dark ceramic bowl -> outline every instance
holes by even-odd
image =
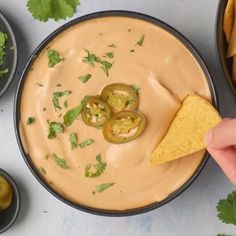
[[[0,31],[7,33],[8,37],[8,39],[6,43],[6,54],[4,58],[4,64],[3,62],[2,68],[8,68],[8,73],[4,75],[4,76],[0,78],[0,96],[5,92],[13,80],[17,65],[17,46],[13,31],[12,30],[9,24],[4,16],[0,13]]]
[[[206,68],[204,63],[196,50],[190,43],[190,42],[174,29],[165,23],[159,20],[149,16],[143,14],[125,11],[107,11],[95,13],[80,17],[64,25],[58,29],[46,38],[37,48],[29,59],[18,85],[14,106],[14,121],[16,136],[21,152],[27,165],[33,174],[36,178],[49,192],[62,201],[67,204],[77,209],[87,212],[99,215],[112,216],[126,216],[138,214],[150,211],[159,207],[167,203],[172,200],[179,195],[196,179],[200,172],[203,168],[208,158],[207,152],[205,156],[197,169],[189,179],[179,189],[172,193],[165,199],[159,202],[155,202],[151,204],[138,208],[118,211],[112,210],[97,209],[86,206],[81,204],[77,204],[65,198],[49,186],[49,184],[42,179],[32,163],[29,157],[25,151],[21,141],[19,130],[20,114],[20,109],[21,97],[25,81],[26,78],[31,66],[34,62],[35,59],[45,47],[51,41],[61,33],[70,27],[88,20],[101,17],[119,16],[140,19],[151,23],[157,26],[162,28],[173,35],[185,45],[189,50],[195,58],[199,64],[207,79],[209,87],[211,92],[213,103],[217,108],[217,101],[215,92],[212,80]]]
[[[226,58],[227,46],[226,39],[223,30],[223,26],[224,14],[225,10],[228,0],[220,0],[218,6],[217,14],[216,18],[215,29],[216,51],[218,62],[221,70],[228,85],[230,89],[231,94],[235,102],[236,102],[236,88],[232,80],[232,59],[228,59]]]
[[[5,177],[8,182],[9,182],[13,189],[13,201],[10,207],[5,210],[1,211],[0,212],[0,234],[4,232],[10,228],[14,223],[17,218],[20,208],[20,193],[15,182],[9,174],[4,171],[5,170],[0,169],[0,176],[1,176]]]

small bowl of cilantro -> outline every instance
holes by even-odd
[[[0,96],[6,91],[10,84],[13,79],[16,70],[17,64],[17,47],[16,42],[13,31],[12,30],[9,24],[4,16],[0,13]]]

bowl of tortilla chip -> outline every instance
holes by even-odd
[[[236,87],[235,89],[236,83],[236,0],[222,0],[219,1],[217,13],[215,28],[216,52],[219,65],[224,76],[230,89],[232,97],[236,100]]]

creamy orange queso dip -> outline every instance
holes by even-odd
[[[169,33],[162,29],[150,23],[141,20],[123,17],[105,17],[86,21],[71,27],[56,37],[48,46],[58,52],[65,60],[51,68],[48,65],[47,48],[44,49],[35,61],[29,73],[24,85],[20,107],[21,116],[20,125],[20,133],[24,148],[29,155],[34,165],[39,170],[42,166],[47,173],[40,173],[46,181],[59,193],[66,198],[76,203],[98,208],[121,210],[139,207],[164,199],[184,184],[196,170],[203,158],[204,151],[199,152],[172,162],[157,166],[150,163],[149,157],[166,132],[176,112],[180,106],[180,102],[193,91],[211,101],[211,97],[206,78],[203,72],[195,59],[182,43]],[[102,131],[85,125],[80,117],[54,139],[48,139],[48,120],[53,121],[63,122],[63,115],[67,110],[78,106],[85,95],[98,95],[107,84],[116,83],[135,84],[141,88],[139,92],[139,110],[147,117],[147,125],[143,134],[138,138],[130,142],[118,145],[109,143],[103,138]],[[87,54],[84,49],[86,49],[100,57],[108,52],[114,52],[114,59],[106,59],[114,63],[107,77],[100,66],[93,67],[81,61]],[[96,156],[100,153],[107,166],[102,176],[91,178],[85,177],[85,168],[88,163],[96,164]],[[68,108],[55,111],[52,101],[52,93],[66,90],[71,90],[73,94],[60,98],[61,105],[68,99]],[[84,148],[71,149],[69,135],[72,131],[76,133],[80,142],[88,138],[94,139],[94,143]],[[51,157],[54,152],[59,157],[65,160],[70,169],[61,169]],[[93,194],[95,186],[104,183],[115,183],[111,187],[100,193]],[[81,82],[78,77],[89,73],[93,76],[85,83]],[[35,117],[35,122],[30,125],[26,124],[28,117]],[[144,34],[145,36],[142,46],[136,44]],[[115,47],[109,47],[112,43]],[[38,86],[37,82],[44,86]]]

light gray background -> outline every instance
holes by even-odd
[[[78,211],[64,204],[49,194],[34,178],[23,161],[16,142],[13,125],[13,100],[17,82],[28,57],[39,43],[50,33],[66,21],[42,23],[33,20],[26,8],[26,0],[0,0],[0,11],[6,15],[12,25],[16,35],[19,51],[19,59],[18,72],[13,83],[4,96],[0,98],[0,109],[4,109],[0,114],[0,167],[8,171],[16,180],[20,187],[22,198],[22,208],[19,218],[13,228],[6,232],[5,236],[20,236],[69,235],[97,235],[102,236],[131,235],[140,236],[144,235],[171,236],[205,236],[221,233],[236,235],[236,227],[223,224],[217,218],[216,205],[219,199],[226,196],[229,192],[235,189],[228,181],[213,161],[209,160],[205,169],[191,187],[175,200],[159,209],[138,216],[118,218],[112,218],[96,216]],[[145,13],[158,18],[170,24],[184,34],[199,50],[205,60],[214,79],[217,83],[217,90],[221,101],[220,110],[224,116],[236,116],[236,104],[233,103],[218,67],[215,54],[214,29],[215,18],[218,1],[213,0],[87,0],[82,0],[75,17],[97,11],[115,9],[130,10]]]

